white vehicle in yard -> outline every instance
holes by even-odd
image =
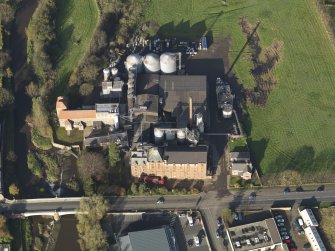
[[[195,246],[199,246],[200,244],[199,237],[197,236],[193,236],[195,244]]]

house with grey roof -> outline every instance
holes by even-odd
[[[252,176],[253,168],[253,167],[250,161],[250,153],[248,152],[231,152],[229,153],[230,161],[231,175],[234,176],[239,176],[243,179],[246,180],[250,180]]]
[[[175,251],[179,251],[178,246],[176,242],[174,231],[171,227],[167,226],[162,226],[161,228],[155,229],[145,230],[133,232],[129,232],[128,235],[123,236],[119,238],[119,246],[121,251]]]

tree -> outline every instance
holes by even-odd
[[[136,184],[134,182],[133,184],[132,182],[131,187],[130,189],[132,194],[134,195],[138,194],[139,190],[138,192],[138,188]]]
[[[49,156],[40,154],[39,156],[43,163],[46,168],[45,170],[47,178],[48,181],[52,182],[56,182],[59,178],[60,170],[56,160]]]
[[[39,89],[37,85],[32,82],[30,82],[29,85],[26,86],[26,92],[30,97],[35,98],[39,96]]]
[[[28,168],[33,174],[39,178],[41,178],[43,176],[43,172],[42,167],[40,161],[36,158],[34,153],[30,152],[28,152],[27,159],[27,164]]]
[[[1,215],[0,216],[0,242],[3,243],[10,243],[12,239],[12,236],[11,236],[9,231],[7,227],[6,220],[5,216]]]
[[[81,249],[84,250],[93,251],[108,250],[108,244],[106,235],[103,231],[101,225],[101,221],[107,213],[109,207],[107,202],[100,196],[95,195],[89,198],[83,198],[80,202],[80,206],[77,212],[76,217],[78,221],[77,228],[79,236],[79,241]]]
[[[8,108],[8,107],[14,103],[14,98],[7,89],[0,87],[0,110]]]
[[[108,158],[109,164],[111,167],[115,167],[118,162],[119,162],[121,158],[120,157],[120,152],[117,145],[114,143],[113,143],[109,145],[108,150]]]
[[[9,193],[14,197],[19,194],[19,189],[15,184],[11,184],[9,187]]]
[[[144,195],[145,194],[147,190],[147,186],[146,183],[141,183],[138,188],[139,193],[140,195]]]
[[[92,91],[93,93],[94,88],[92,84],[86,83],[84,83],[80,86],[79,91],[80,95],[84,96],[88,96],[91,95]]]
[[[12,21],[14,17],[14,12],[13,8],[9,5],[4,3],[1,3],[0,6],[0,16],[1,22],[2,24],[6,24]]]
[[[106,168],[107,164],[105,159],[102,154],[93,152],[88,152],[84,151],[79,157],[77,161],[77,163],[79,167],[79,173],[82,179],[87,179],[93,177],[97,180],[102,180],[107,170]]]
[[[41,99],[37,98],[33,98],[32,101],[32,106],[31,121],[33,125],[34,128],[38,131],[40,135],[46,138],[51,138],[52,136],[52,130],[50,124],[49,125],[48,113],[45,107],[42,103]]]

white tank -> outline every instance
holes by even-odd
[[[138,54],[132,54],[127,57],[125,65],[128,72],[130,68],[134,67],[136,68],[136,72],[139,73],[142,71],[142,57]]]
[[[145,70],[148,73],[158,73],[160,70],[160,60],[158,55],[153,53],[148,53],[144,58],[143,62]]]
[[[116,76],[118,73],[118,69],[114,67],[114,68],[111,69],[111,72],[113,76]]]
[[[185,130],[183,129],[179,129],[177,132],[177,139],[181,141],[185,140],[186,136]]]
[[[173,131],[172,131],[166,130],[168,131],[165,131],[166,140],[169,141],[171,141],[175,139],[176,135],[177,134]]]
[[[160,130],[159,128],[156,128],[154,129],[155,143],[158,143],[162,141],[164,136],[164,131]]]
[[[160,66],[162,73],[167,74],[171,74],[176,72],[176,54],[174,53],[170,53],[166,52],[168,53],[163,53],[160,57]]]
[[[109,68],[105,68],[103,71],[104,77],[104,81],[108,81],[108,79],[110,75],[110,69]]]

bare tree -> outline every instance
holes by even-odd
[[[107,170],[107,162],[105,158],[104,158],[102,154],[93,152],[83,152],[78,159],[77,163],[79,167],[79,173],[82,179],[88,179],[92,177],[93,177],[97,180],[101,180],[106,172]]]

